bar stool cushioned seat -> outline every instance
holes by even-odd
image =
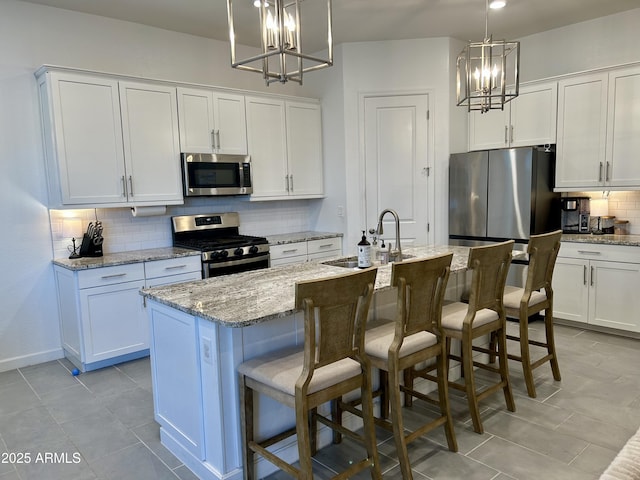
[[[528,246],[529,264],[524,288],[512,286],[506,286],[503,301],[507,318],[517,319],[519,323],[519,335],[507,335],[507,339],[518,342],[520,346],[520,355],[508,354],[508,358],[521,362],[528,395],[533,398],[537,396],[533,375],[534,369],[548,362],[550,363],[554,379],[560,381],[561,377],[555,347],[553,324],[553,299],[552,278],[555,265],[560,246],[562,231],[558,230],[550,233],[531,236]],[[544,311],[545,341],[540,341],[529,338],[529,317]],[[540,347],[546,350],[546,354],[535,360],[531,360],[530,346]]]
[[[366,451],[366,458],[355,460],[334,478],[348,478],[368,468],[372,479],[381,479],[373,418],[370,364],[364,352],[364,333],[375,282],[377,269],[371,269],[320,279],[296,283],[296,309],[304,311],[304,346],[282,350],[245,361],[238,367],[241,407],[241,421],[243,441],[244,480],[256,479],[255,458],[256,453],[297,479],[313,479],[312,456],[316,452],[317,423],[319,422],[362,441]],[[295,410],[295,426],[263,439],[256,439],[254,421],[258,416],[254,410],[254,392],[266,395]],[[319,413],[317,407],[359,388],[363,404],[363,435],[351,431]],[[293,466],[268,448],[295,434],[296,435],[300,467]]]
[[[365,351],[371,362],[371,366],[380,370],[380,390],[375,393],[381,396],[381,414],[376,423],[393,432],[403,480],[413,479],[406,445],[437,427],[444,426],[450,451],[458,451],[449,404],[444,338],[440,329],[440,317],[453,254],[449,253],[426,259],[419,259],[393,263],[391,285],[397,287],[396,318],[366,331],[365,338]],[[437,371],[438,400],[413,389],[413,384],[401,384],[402,373],[415,366],[435,359]],[[434,419],[430,418],[410,433],[405,432],[400,393],[405,394],[405,403],[410,403],[407,399],[415,397],[440,406],[440,416]],[[341,403],[339,407],[357,414],[353,403],[347,404]]]
[[[500,390],[503,391],[508,410],[516,411],[508,372],[506,342],[506,319],[502,301],[507,275],[511,261],[514,241],[510,241],[484,246],[470,248],[468,264],[468,268],[472,275],[469,296],[469,303],[455,302],[444,306],[442,314],[442,328],[446,338],[447,358],[457,360],[461,362],[464,385],[450,381],[449,387],[465,391],[474,428],[477,433],[484,433],[479,411],[479,401]],[[498,381],[479,390],[476,387],[474,367],[483,369],[500,375]],[[478,351],[495,356],[495,347],[498,351],[498,367],[478,361],[474,361],[473,352]],[[489,348],[474,345],[472,340],[487,335],[496,345]],[[459,340],[461,344],[461,356],[451,354],[451,339]]]

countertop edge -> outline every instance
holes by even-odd
[[[266,237],[270,245],[281,245],[306,241],[319,240],[338,237],[341,238],[344,236],[342,233],[332,232],[303,231],[301,232],[296,232],[283,234],[267,235]]]
[[[51,261],[55,265],[73,271],[78,271],[99,268],[153,261],[193,256],[200,256],[200,252],[196,250],[192,250],[174,247],[162,247],[160,248],[129,251],[106,254],[101,257],[83,257],[76,259],[55,258]]]

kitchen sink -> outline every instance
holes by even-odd
[[[333,260],[326,261],[321,263],[326,265],[347,268],[357,268],[358,264],[357,256],[352,256],[348,257],[345,257]],[[407,259],[414,258],[414,255],[403,254],[402,257],[403,260]],[[375,267],[379,262],[374,262]]]

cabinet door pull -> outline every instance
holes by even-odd
[[[186,268],[187,265],[185,264],[181,264],[183,265],[179,265],[173,266],[165,267],[165,270],[173,270]]]
[[[602,176],[603,170],[603,164],[601,161],[599,164],[599,174],[598,181],[601,182],[603,178],[603,174]]]
[[[289,191],[289,175],[285,175],[285,188],[288,193]]]
[[[590,285],[593,286],[594,284],[594,268],[592,265],[590,268]]]
[[[508,143],[508,127],[509,126],[505,125],[504,140],[504,144],[507,145]]]
[[[290,187],[290,192],[293,192],[294,190],[293,180],[293,176],[292,173],[289,177]]]
[[[130,192],[130,196],[133,197],[134,195],[133,185],[132,181],[132,177],[130,174],[129,178]]]
[[[298,251],[297,247],[296,249],[283,250],[282,254],[289,254],[294,253]]]
[[[212,149],[215,150],[216,148],[216,144],[215,131],[213,128],[211,131],[211,141]]]
[[[585,264],[583,267],[583,283],[586,287],[587,283],[587,267]]]
[[[601,252],[597,251],[577,250],[579,254],[594,255],[601,255]]]
[[[608,160],[606,163],[605,176],[605,180],[608,182],[610,180],[609,175],[609,171],[610,163]]]
[[[333,246],[333,244],[329,243],[331,244],[324,244],[319,246],[318,248],[329,248]]]
[[[121,273],[117,274],[114,274],[101,276],[101,279],[108,279],[122,277],[126,276],[126,273]]]
[[[514,128],[512,124],[510,127],[510,143],[512,144],[514,140]]]
[[[127,197],[127,193],[125,176],[124,175],[121,177],[122,185],[122,196],[126,198]]]
[[[216,148],[219,150],[221,149],[220,136],[220,131],[218,130],[215,131],[216,144]]]

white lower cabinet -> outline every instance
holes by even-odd
[[[342,237],[330,237],[330,238],[310,240],[270,246],[271,266],[275,266],[321,260],[326,258],[337,257],[342,254]]]
[[[640,318],[637,314],[640,309],[640,249],[635,247],[572,243],[563,243],[556,264],[553,277],[554,299],[554,317],[599,326],[640,333]]]
[[[82,371],[89,371],[149,355],[149,328],[143,300],[139,293],[141,288],[198,279],[201,278],[199,257],[195,256],[74,271],[60,266],[54,266],[57,288],[63,348],[66,356]],[[145,270],[151,273],[149,278],[145,278]]]

